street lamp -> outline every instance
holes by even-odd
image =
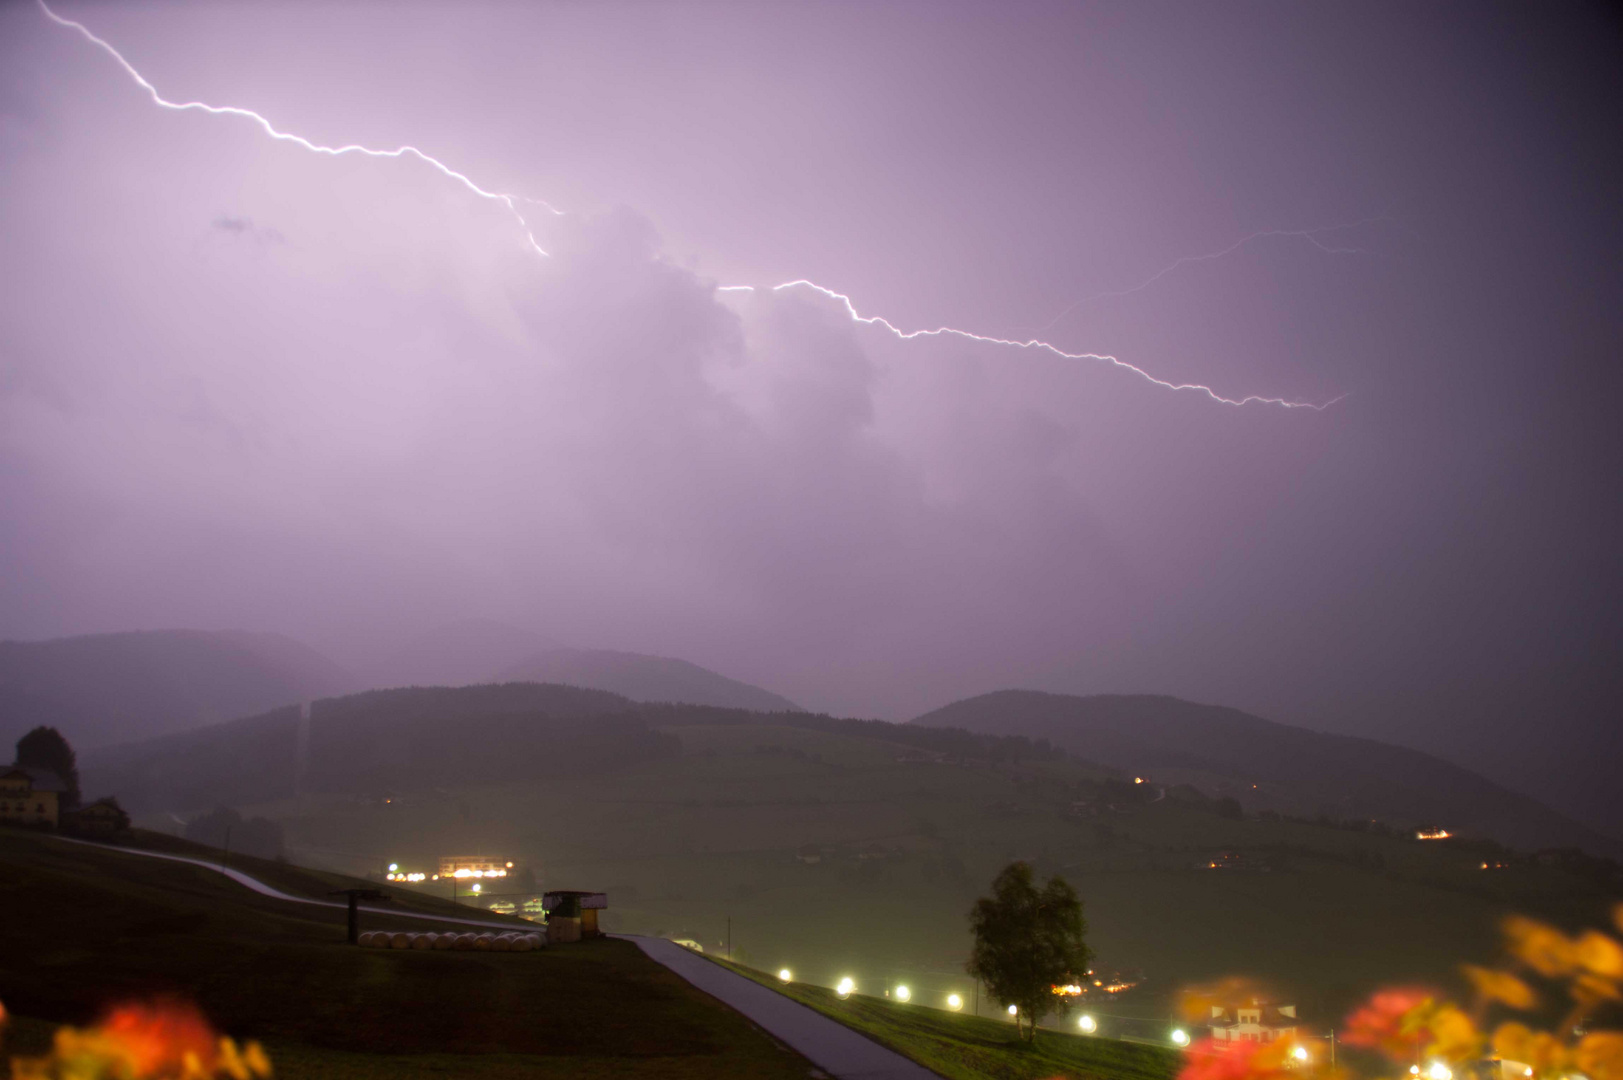
[[[894,995],[895,999],[906,1004],[910,999],[911,993],[909,987],[905,985],[899,985],[896,989]]]
[[[947,996],[946,1003],[948,1008],[953,1011],[961,1010],[963,1001],[960,995],[954,993]]]
[[[792,977],[792,973],[790,969],[786,968],[781,968],[778,973],[778,977],[781,982],[787,983],[791,981]]]
[[[1094,1034],[1097,1030],[1097,1021],[1090,1015],[1084,1014],[1079,1018],[1078,1025],[1082,1032],[1088,1034]]]
[[[1172,1030],[1170,1038],[1173,1043],[1181,1047],[1189,1045],[1190,1037],[1187,1032],[1180,1028]]]

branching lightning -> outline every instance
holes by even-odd
[[[1320,240],[1322,236],[1365,226],[1385,219],[1381,217],[1371,217],[1356,222],[1302,230],[1266,229],[1249,234],[1220,250],[1201,255],[1180,257],[1133,286],[1124,289],[1108,290],[1088,295],[1075,300],[1048,322],[1034,328],[1038,332],[1048,330],[1079,308],[1096,300],[1124,297],[1144,290],[1184,266],[1218,260],[1259,239],[1272,238],[1300,238],[1327,254],[1369,254],[1368,249],[1332,245]]]
[[[137,84],[161,107],[176,111],[201,111],[213,115],[229,115],[249,119],[275,140],[293,143],[315,153],[336,157],[349,154],[378,158],[397,158],[414,157],[457,182],[481,198],[502,203],[519,223],[529,245],[541,256],[548,255],[536,240],[526,219],[517,206],[520,202],[536,204],[561,217],[563,212],[540,200],[487,190],[476,183],[469,177],[413,146],[402,146],[392,150],[381,150],[353,144],[336,147],[317,144],[298,135],[278,130],[265,116],[248,109],[231,106],[216,106],[201,102],[175,102],[165,99],[113,45],[96,35],[81,23],[57,15],[43,0],[38,1],[43,13],[55,23],[74,30],[110,55]]]
[[[246,108],[166,100],[115,47],[78,22],[58,15],[42,0],[36,2],[50,21],[75,31],[111,56],[156,105],[174,111],[199,111],[212,115],[237,116],[251,121],[273,140],[293,143],[313,153],[335,157],[352,154],[376,158],[416,158],[481,198],[501,203],[517,222],[530,248],[547,258],[519,204],[538,205],[557,217],[565,213],[543,200],[488,190],[467,176],[414,146],[405,145],[388,151],[358,145],[326,146],[276,128],[265,116]],[[881,316],[861,314],[849,296],[805,279],[798,279],[772,287],[773,292],[800,288],[809,289],[840,303],[853,322],[883,328],[901,340],[929,337],[954,337],[987,344],[1042,351],[1064,359],[1098,361],[1129,371],[1157,386],[1173,391],[1194,391],[1225,405],[1268,404],[1284,408],[1324,410],[1342,399],[1345,394],[1321,404],[1257,395],[1234,398],[1222,396],[1209,386],[1196,383],[1176,383],[1158,378],[1142,368],[1112,355],[1068,352],[1046,341],[999,338],[950,327],[904,331]],[[1308,230],[1267,230],[1249,235],[1219,252],[1181,258],[1129,289],[1094,294],[1074,302],[1040,330],[1053,326],[1077,307],[1091,301],[1140,291],[1186,264],[1218,259],[1263,236],[1301,237],[1330,254],[1351,253],[1360,249],[1334,247],[1319,241],[1318,236],[1350,226]],[[717,292],[753,292],[752,285],[718,285]]]

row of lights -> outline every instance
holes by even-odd
[[[461,868],[450,874],[433,874],[432,880],[438,881],[442,877],[459,879],[476,878],[501,878],[507,876],[514,863],[508,862],[505,869],[501,868],[485,870]],[[400,872],[398,863],[390,863],[386,877],[388,881],[420,882],[428,879],[428,875],[422,872]]]
[[[850,976],[840,978],[835,988],[836,993],[842,1000],[847,998],[856,990],[856,983]],[[911,1001],[912,991],[906,984],[899,984],[890,994],[893,999],[903,1003]],[[1087,1035],[1097,1032],[1097,1021],[1090,1015],[1085,1014],[1079,1018],[1079,1029]],[[952,1011],[960,1011],[965,1001],[959,993],[949,993],[944,1000],[947,1008]],[[791,969],[783,968],[777,974],[781,982],[788,983],[792,981],[793,975]],[[1188,1035],[1180,1030],[1174,1033],[1173,1040],[1181,1045],[1188,1045]],[[1018,1016],[1018,1007],[1010,1004],[1006,1011],[1011,1017]]]

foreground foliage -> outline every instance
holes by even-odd
[[[1549,924],[1514,915],[1503,922],[1507,962],[1498,968],[1466,964],[1461,969],[1472,989],[1472,1002],[1465,1006],[1423,986],[1381,989],[1346,1020],[1342,1041],[1385,1059],[1379,1074],[1442,1080],[1520,1078],[1528,1080],[1623,1080],[1623,1031],[1599,1027],[1599,1023],[1617,1022],[1623,997],[1623,943],[1594,928],[1571,937]],[[1192,1047],[1179,1080],[1351,1080],[1355,1070],[1325,1062],[1304,1044],[1290,1041],[1229,1043],[1207,1039]],[[1613,919],[1623,930],[1623,905],[1616,906]],[[1202,1011],[1206,1003],[1197,993],[1189,1004]]]

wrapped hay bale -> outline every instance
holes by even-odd
[[[368,931],[360,934],[357,940],[358,945],[362,947],[376,947],[377,932]]]
[[[412,935],[404,932],[394,932],[390,937],[390,947],[396,949],[407,949],[411,947],[411,939]]]
[[[545,935],[537,932],[531,932],[525,936],[531,941],[533,949],[540,949],[545,947],[547,943]]]
[[[446,932],[437,935],[434,944],[435,949],[441,951],[452,949],[456,946],[458,935],[454,933]]]
[[[470,932],[464,932],[456,936],[455,948],[459,950],[466,951],[472,950],[475,947],[476,935]]]
[[[413,935],[412,948],[419,950],[431,950],[434,948],[436,936],[434,933],[418,933]]]
[[[491,944],[491,951],[498,952],[507,952],[511,950],[511,940],[509,936],[505,934],[501,934],[494,937]]]
[[[530,935],[516,935],[512,944],[512,951],[521,952],[529,952],[534,948]]]
[[[488,934],[478,934],[474,941],[473,946],[474,951],[490,951],[492,947],[492,936]]]

